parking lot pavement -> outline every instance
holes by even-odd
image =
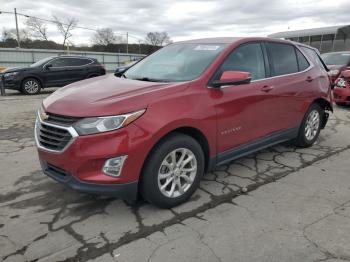
[[[1,175],[0,190],[0,261],[87,261],[96,259],[100,261],[209,261],[306,261],[335,261],[350,260],[349,239],[350,178],[349,174],[350,140],[350,109],[337,107],[316,145],[307,149],[296,148],[288,144],[280,145],[235,161],[205,175],[199,189],[187,204],[168,210],[161,210],[142,202],[136,207],[130,207],[120,200],[84,195],[70,190],[46,177],[40,170],[33,139],[33,130],[35,111],[40,105],[44,95],[29,97],[14,95],[0,97],[0,171]]]

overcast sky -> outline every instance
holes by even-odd
[[[143,39],[148,31],[166,31],[174,41],[195,38],[222,36],[264,36],[275,32],[310,28],[335,25],[350,24],[350,0],[268,0],[264,1],[254,0],[239,1],[231,0],[216,0],[211,1],[199,0],[195,1],[175,0],[120,0],[116,1],[106,0],[59,0],[55,1],[45,0],[0,0],[0,11],[12,11],[15,6],[18,12],[29,15],[49,19],[54,15],[62,18],[73,17],[79,19],[79,26],[95,28],[110,27],[116,32],[123,33],[128,32],[133,35]],[[72,42],[76,44],[91,44],[92,31],[75,29]],[[15,28],[14,15],[0,14],[0,28]],[[49,25],[49,38],[58,42],[62,41],[54,25]],[[25,18],[20,18],[20,28],[24,27]],[[130,38],[130,42],[138,40]]]

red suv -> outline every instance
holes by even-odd
[[[298,146],[309,147],[316,141],[320,131],[326,125],[328,113],[332,108],[330,81],[323,63],[315,49],[296,43],[265,38],[214,38],[175,43],[163,48],[131,67],[119,79],[111,74],[94,79],[83,80],[60,89],[44,100],[36,120],[35,135],[41,164],[44,171],[50,177],[79,191],[120,197],[127,200],[136,200],[139,195],[154,205],[165,208],[173,207],[187,200],[198,187],[204,172],[258,150],[292,139]]]
[[[336,79],[333,91],[333,95],[335,103],[338,105],[350,105],[350,70],[344,70],[343,72],[342,70],[338,78]]]

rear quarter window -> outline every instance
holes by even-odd
[[[299,71],[296,53],[295,51],[295,47],[293,45],[276,43],[267,43],[267,47],[269,55],[271,60],[272,70],[272,75],[275,76],[290,74],[295,73]]]
[[[301,49],[315,65],[317,65],[322,68],[328,71],[328,69],[327,67],[322,60],[316,51],[310,48],[309,48],[302,46],[301,45]]]
[[[295,49],[296,51],[297,56],[298,66],[299,71],[303,71],[309,67],[310,65],[309,63],[303,54],[297,49]]]

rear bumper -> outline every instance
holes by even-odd
[[[59,182],[77,191],[84,193],[99,195],[116,197],[128,200],[129,201],[134,201],[137,199],[138,189],[138,182],[127,183],[121,184],[109,184],[87,183],[82,181],[72,175],[68,172],[64,170],[54,166],[44,161],[40,161],[41,166],[43,171],[46,175]]]

